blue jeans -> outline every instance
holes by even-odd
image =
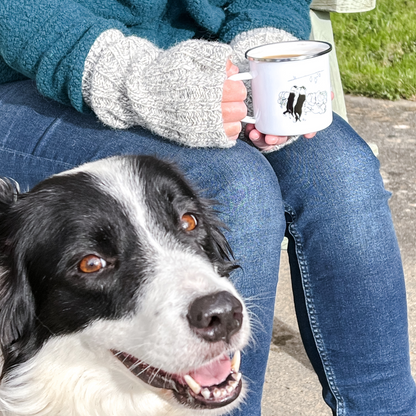
[[[281,241],[285,231],[289,238],[289,252],[296,310],[304,345],[322,385],[324,399],[336,415],[356,416],[416,416],[416,392],[410,369],[405,286],[399,251],[388,205],[389,194],[384,190],[377,160],[362,139],[341,119],[335,115],[333,124],[310,141],[302,138],[279,151],[265,156],[242,141],[230,149],[198,149],[182,147],[156,136],[140,128],[123,131],[110,130],[98,122],[94,115],[83,115],[40,96],[30,80],[0,85],[0,176],[14,177],[24,189],[28,189],[43,178],[86,162],[117,154],[151,154],[177,162],[192,181],[204,190],[205,195],[219,201],[220,215],[230,229],[226,234],[240,267],[231,278],[246,300],[254,321],[254,341],[243,356],[242,370],[250,383],[250,392],[246,403],[232,415],[260,416],[261,395],[271,337]]]

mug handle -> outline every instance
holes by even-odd
[[[249,80],[253,79],[253,77],[251,73],[247,72],[242,72],[244,73],[238,73],[229,77],[228,80],[236,81]],[[256,122],[255,118],[248,116],[247,116],[240,121],[251,124],[255,124]]]

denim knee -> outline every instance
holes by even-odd
[[[328,219],[328,212],[338,212],[348,216],[360,214],[360,210],[371,201],[386,202],[390,194],[385,191],[379,170],[379,162],[372,152],[370,148],[346,122],[334,113],[334,121],[330,127],[320,132],[312,139],[299,138],[295,143],[267,156],[274,169],[279,180],[284,201],[289,208],[296,212],[314,211],[323,220]]]
[[[215,198],[221,199],[226,195],[228,207],[227,211],[241,220],[244,218],[246,222],[245,227],[252,227],[256,228],[281,226],[284,222],[283,213],[283,204],[279,184],[275,173],[268,162],[260,152],[243,143],[236,146],[224,152],[220,151],[215,160],[215,164],[211,170],[209,188],[216,191]]]

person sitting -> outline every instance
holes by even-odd
[[[120,154],[149,154],[174,161],[207,197],[218,200],[221,218],[229,229],[225,232],[239,266],[230,276],[251,310],[254,328],[253,341],[242,357],[242,370],[250,386],[246,401],[233,415],[260,416],[261,398],[272,332],[281,243],[285,232],[288,237],[292,280],[297,318],[305,348],[322,385],[323,397],[335,416],[416,415],[416,391],[410,370],[405,287],[400,254],[377,160],[367,145],[344,120],[336,115],[329,128],[297,137],[280,137],[261,134],[252,124],[246,126],[240,140],[241,121],[247,113],[245,84],[226,78],[246,68],[245,51],[260,44],[308,39],[310,31],[309,0],[205,0],[197,1],[149,0],[3,0],[0,6],[0,175],[14,178],[26,190],[48,176],[93,160]]]

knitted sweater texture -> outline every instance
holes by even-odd
[[[82,95],[82,80],[85,60],[93,44],[102,33],[109,29],[117,29],[126,35],[135,35],[148,40],[160,48],[166,49],[180,42],[194,38],[201,38],[228,43],[237,35],[248,30],[268,26],[282,29],[300,39],[307,39],[310,31],[309,14],[310,0],[133,0],[126,1],[107,0],[2,0],[0,4],[0,83],[26,78],[35,79],[39,90],[42,94],[60,102],[71,105],[80,111],[88,110]]]

